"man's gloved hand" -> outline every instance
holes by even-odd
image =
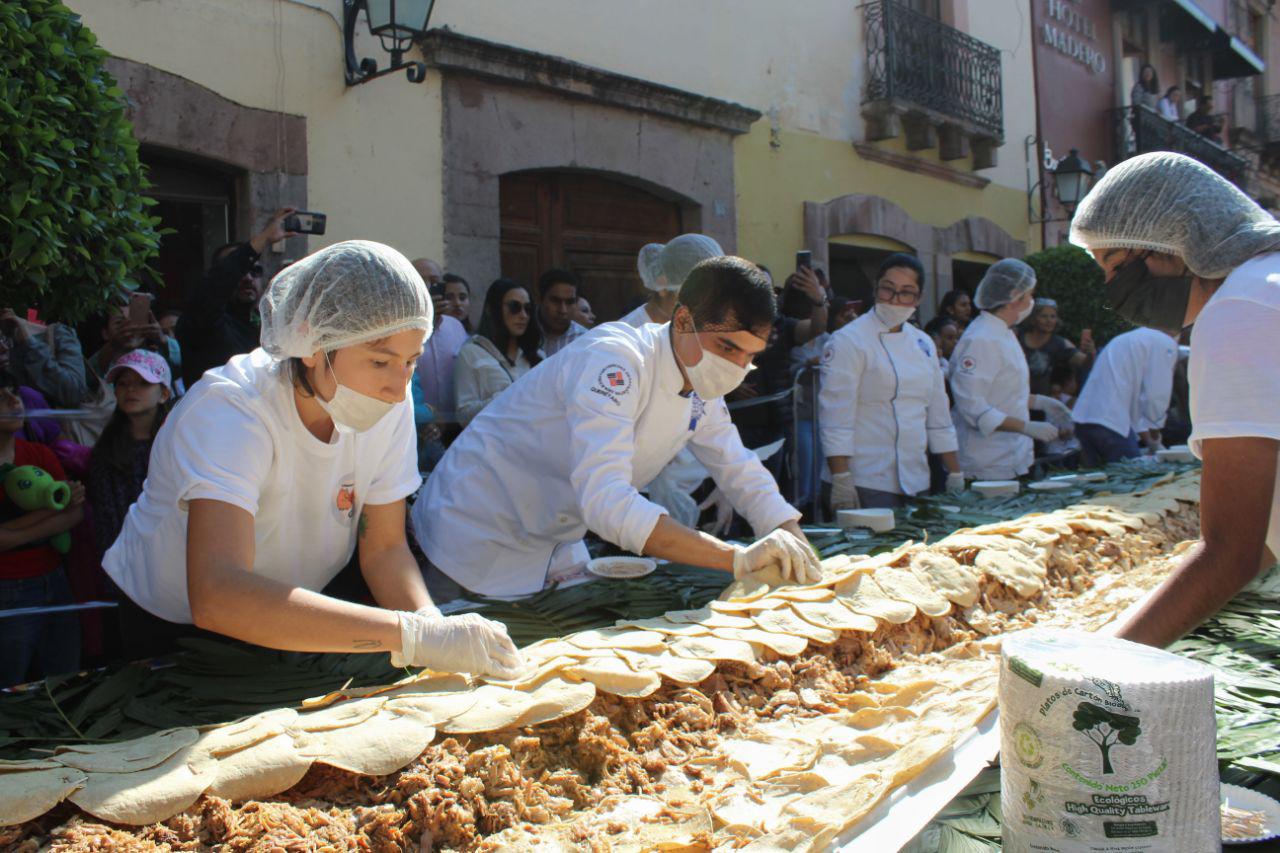
[[[854,476],[852,472],[832,473],[831,505],[833,513],[843,509],[860,509],[860,502],[854,482]]]
[[[963,472],[948,473],[945,489],[947,493],[956,494],[963,492],[966,486]]]
[[[727,534],[731,526],[735,510],[727,495],[717,486],[706,499],[698,505],[699,512],[712,508],[715,510],[715,519],[702,527],[703,531],[720,539]]]
[[[734,577],[739,578],[776,566],[784,578],[791,582],[802,584],[814,583],[822,578],[822,570],[817,557],[809,544],[789,531],[779,528],[763,538],[748,546],[738,546],[733,562]]]
[[[506,679],[518,677],[526,668],[523,659],[502,625],[472,613],[449,617],[418,612],[400,611],[398,615],[400,623],[402,650],[391,654],[391,661],[394,666],[417,667],[449,672],[464,672]]]
[[[1051,423],[1032,421],[1026,421],[1022,430],[1023,434],[1029,436],[1038,441],[1045,442],[1051,442],[1059,439],[1060,435],[1060,428]]]

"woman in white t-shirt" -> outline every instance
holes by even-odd
[[[1192,424],[1191,449],[1203,462],[1200,491],[1201,543],[1190,552],[1123,630],[1122,637],[1159,646],[1168,645],[1220,609],[1280,554],[1280,492],[1276,482],[1280,457],[1280,233],[1280,223],[1231,184],[1200,163],[1182,155],[1162,152],[1138,156],[1113,167],[1078,208],[1072,225],[1071,241],[1091,251],[1107,277],[1107,304],[1133,323],[1159,329],[1180,329],[1193,324],[1189,373]]]
[[[405,537],[405,498],[419,487],[412,405],[405,392],[433,320],[431,301],[422,279],[399,252],[374,242],[352,241],[330,246],[285,269],[272,282],[261,304],[263,347],[204,374],[170,415],[155,440],[143,493],[128,513],[121,534],[104,557],[104,569],[140,612],[133,615],[177,626],[186,624],[266,647],[307,652],[391,652],[395,664],[488,674],[511,674],[520,668],[520,656],[502,626],[476,616],[442,617],[433,605]],[[320,594],[357,551],[363,576],[380,607],[364,606]]]
[[[532,320],[535,308],[527,289],[510,279],[500,278],[493,282],[486,294],[478,333],[459,349],[455,365],[456,410],[459,423],[465,426],[502,392],[542,360],[544,356],[539,349],[541,338],[538,324]]]

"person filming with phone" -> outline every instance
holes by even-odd
[[[264,289],[262,254],[274,243],[303,233],[289,228],[286,220],[295,214],[296,208],[286,207],[275,211],[265,227],[246,242],[225,244],[213,253],[211,265],[189,297],[182,316],[176,325],[176,333],[183,356],[182,377],[186,387],[191,388],[208,369],[222,366],[233,356],[250,352],[258,346],[261,326],[258,304]]]

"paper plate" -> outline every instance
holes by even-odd
[[[602,578],[619,579],[628,579],[641,577],[652,573],[656,568],[656,561],[648,558],[636,557],[604,557],[591,560],[587,565],[588,571]]]
[[[1229,838],[1224,835],[1222,841],[1224,845],[1239,845],[1256,843],[1280,837],[1280,803],[1263,793],[1224,782],[1221,786],[1221,801],[1237,808],[1265,813],[1266,825],[1262,835],[1245,839],[1239,838]]]
[[[1183,445],[1159,450],[1155,454],[1157,459],[1163,462],[1191,462],[1195,460],[1195,457],[1187,446]]]
[[[1015,480],[993,480],[989,481],[976,481],[970,484],[971,489],[985,496],[991,496],[1017,494],[1020,490],[1020,483]]]
[[[1028,488],[1035,491],[1061,491],[1071,489],[1075,483],[1055,480],[1043,480],[1026,484]]]

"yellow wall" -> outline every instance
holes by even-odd
[[[738,195],[738,253],[775,269],[791,269],[795,251],[804,247],[803,202],[823,202],[852,193],[879,195],[896,203],[918,222],[942,228],[968,216],[986,216],[1017,239],[1029,240],[1032,230],[1027,222],[1025,191],[993,184],[979,190],[861,159],[850,143],[804,133],[782,133],[777,137],[778,147],[771,147],[769,130],[758,125],[738,140],[735,149],[735,177]],[[1039,247],[1028,244],[1029,253]]]
[[[441,101],[439,76],[432,74],[417,86],[396,75],[351,88],[344,85],[340,26],[340,3],[319,1],[334,14],[281,0],[67,0],[110,53],[187,78],[241,105],[305,116],[308,127],[308,208],[328,213],[328,234],[310,239],[311,250],[336,241],[357,238],[374,239],[394,246],[409,256],[442,255]],[[385,67],[388,57],[364,32],[361,56],[373,56]]]

